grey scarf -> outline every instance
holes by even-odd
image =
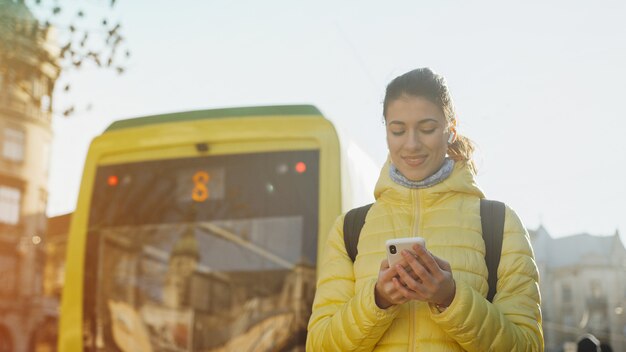
[[[420,189],[430,187],[439,183],[446,179],[452,173],[455,162],[451,159],[446,157],[442,166],[439,170],[432,175],[420,181],[414,181],[407,179],[391,162],[389,174],[392,180],[398,184],[405,187],[413,189]]]

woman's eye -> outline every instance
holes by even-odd
[[[432,134],[436,129],[435,127],[434,129],[422,130],[422,133],[427,134]]]
[[[403,131],[391,131],[392,134],[396,136],[399,136],[403,134],[405,132]]]

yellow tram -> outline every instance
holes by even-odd
[[[337,134],[332,124],[312,105],[217,109],[160,115],[117,121],[92,142],[85,164],[79,197],[70,229],[58,348],[63,351],[303,351],[307,323],[314,293],[317,252],[334,220],[341,212],[340,151]]]

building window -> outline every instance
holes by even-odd
[[[42,80],[38,77],[34,77],[32,83],[32,93],[36,100],[37,99],[38,99],[44,95],[44,84]]]
[[[17,276],[16,272],[17,266],[17,260],[12,256],[6,256],[0,253],[0,296],[9,296],[13,294],[15,290],[17,281]]]
[[[563,285],[562,288],[562,297],[563,303],[571,303],[572,299],[572,291],[570,286],[568,285]]]
[[[16,162],[20,162],[24,160],[25,134],[23,130],[12,128],[5,128],[3,134],[3,143],[2,154],[5,159]]]
[[[51,107],[51,99],[49,95],[45,94],[41,97],[40,104],[40,110],[45,113],[50,111]]]
[[[593,298],[600,298],[603,294],[602,285],[600,281],[598,280],[592,280],[590,284],[591,292]]]
[[[43,172],[46,176],[47,175],[49,174],[50,164],[51,152],[50,143],[48,142],[44,142],[42,146],[42,166]]]
[[[0,223],[4,223],[12,225],[17,225],[19,221],[21,197],[21,192],[19,189],[5,186],[0,186]]]

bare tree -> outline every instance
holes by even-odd
[[[125,72],[125,65],[131,55],[125,44],[121,23],[112,20],[110,16],[102,15],[101,12],[110,12],[115,5],[115,0],[68,1],[60,0],[0,0],[0,73],[6,78],[4,84],[12,84],[18,87],[38,105],[47,104],[40,99],[50,99],[55,84],[62,84],[60,92],[70,92],[72,83],[63,80],[63,74],[91,64],[101,68],[110,69],[120,74]],[[48,94],[38,94],[37,89],[31,89],[29,84],[33,77],[41,73],[42,67],[48,67],[57,73],[56,77],[52,76],[45,88]],[[77,110],[75,104],[55,111],[68,117]],[[90,9],[91,16],[87,17],[87,9]],[[57,82],[59,75],[61,79]]]

